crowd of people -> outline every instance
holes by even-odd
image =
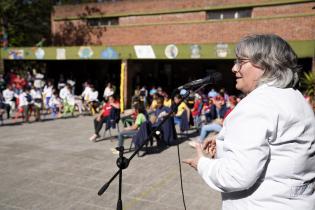
[[[103,95],[100,95],[92,83],[88,81],[83,84],[82,94],[74,95],[75,81],[69,79],[65,80],[62,75],[57,84],[52,79],[47,79],[42,73],[35,70],[28,72],[23,76],[17,71],[13,70],[4,75],[0,75],[0,117],[2,123],[10,119],[14,122],[31,122],[44,120],[70,117],[76,114],[79,115],[87,114],[96,116],[93,123],[94,127],[94,133],[89,139],[94,142],[101,137],[100,132],[103,127],[106,130],[116,126],[121,117],[119,99],[115,97],[117,93],[116,87],[112,83],[108,82],[104,88]],[[149,90],[146,86],[137,86],[132,97],[132,106],[134,110],[129,116],[121,118],[125,129],[119,132],[118,139],[118,146],[122,146],[125,138],[134,136],[145,121],[149,121],[155,126],[177,105],[175,113],[172,117],[175,125],[178,125],[180,131],[184,131],[192,127],[197,129],[200,133],[199,142],[203,141],[209,133],[220,131],[223,120],[240,99],[233,96],[229,96],[224,89],[218,91],[211,89],[208,93],[204,90],[191,94],[186,100],[182,101],[182,95],[179,93],[172,97],[161,87],[152,86]],[[196,142],[190,142],[190,146],[194,146]],[[158,141],[161,146],[166,142]],[[113,153],[117,153],[116,149],[112,149]]]
[[[51,119],[71,117],[75,116],[75,112],[78,112],[78,115],[89,114],[93,115],[97,112],[99,112],[99,108],[102,103],[102,100],[91,82],[88,81],[83,84],[83,94],[75,95],[76,82],[71,79],[65,79],[61,74],[58,83],[54,83],[53,79],[46,78],[41,72],[34,70],[25,72],[21,71],[12,70],[3,75],[0,75],[0,123],[2,124],[6,121],[13,119],[13,123],[39,121],[46,119]],[[107,100],[110,95],[114,95],[115,91],[115,87],[109,82],[104,89],[103,99]]]
[[[175,126],[178,127],[178,132],[184,132],[191,128],[195,128],[200,134],[199,142],[201,142],[207,137],[209,133],[216,133],[220,131],[224,119],[231,111],[241,99],[242,96],[237,97],[233,95],[229,96],[223,88],[218,91],[213,88],[208,92],[204,90],[200,90],[196,93],[191,93],[187,99],[182,101],[182,93],[177,93],[172,97],[161,87],[152,86],[149,90],[144,86],[140,88],[139,86],[135,88],[132,98],[132,104],[134,111],[127,116],[122,117],[122,122],[125,128],[118,135],[118,142],[117,146],[123,146],[124,138],[135,136],[143,123],[148,122],[154,127],[158,125],[165,116],[174,110],[174,113],[171,117]],[[94,120],[94,131],[89,140],[95,142],[102,137],[99,132],[104,126],[104,129],[110,129],[112,122],[117,122],[117,114],[112,114],[112,112],[119,112],[119,101],[111,94],[105,96],[110,98],[99,108],[100,112]],[[168,142],[158,141],[158,144],[162,145]],[[194,147],[196,142],[193,141],[189,144]],[[114,154],[119,153],[113,148],[111,149]],[[113,93],[114,92],[106,91],[105,92]],[[164,141],[168,139],[164,137]]]

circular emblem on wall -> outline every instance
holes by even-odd
[[[118,54],[113,48],[109,47],[108,48],[102,51],[101,54],[101,58],[106,59],[115,59],[119,58],[119,55]]]
[[[200,58],[200,56],[201,46],[200,46],[196,44],[195,44],[190,47],[191,53],[191,58]]]
[[[91,47],[80,47],[79,51],[78,52],[79,57],[82,58],[91,58],[93,54],[93,49],[92,51]]]
[[[45,55],[45,51],[41,48],[37,48],[35,52],[35,57],[38,59],[43,59]]]
[[[165,49],[165,56],[170,59],[173,59],[177,57],[179,51],[178,50],[177,46],[173,44],[168,45]]]
[[[217,56],[223,58],[227,56],[228,54],[228,44],[220,43],[216,45],[216,52]]]

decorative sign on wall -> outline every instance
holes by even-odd
[[[137,58],[148,58],[146,59],[152,58],[156,58],[154,51],[151,45],[135,45],[134,48]]]
[[[216,53],[218,57],[223,58],[227,57],[228,53],[228,44],[222,43],[220,43],[216,45]]]
[[[92,49],[90,48],[92,47],[80,47],[79,51],[78,52],[79,57],[82,58],[86,58],[84,59],[90,58],[92,57],[94,53]]]
[[[189,57],[194,58],[200,58],[201,56],[200,57],[201,46],[196,44],[192,45],[191,45],[190,49],[191,53],[191,56]]]
[[[56,51],[56,58],[57,60],[61,60],[66,59],[66,52],[65,48],[57,48]]]
[[[43,59],[45,55],[45,51],[41,48],[37,48],[35,52],[35,57],[38,59]]]
[[[177,46],[173,44],[168,45],[165,49],[165,56],[170,59],[173,59],[177,57],[179,51],[178,50]]]
[[[119,57],[118,53],[113,48],[109,47],[107,48],[101,52],[101,58],[106,59],[118,59]]]
[[[20,59],[24,59],[24,50],[18,49],[20,50],[16,49],[11,49],[13,50],[9,50],[8,57],[10,59],[15,59],[19,60]]]

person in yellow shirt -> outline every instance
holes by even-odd
[[[172,104],[172,101],[168,94],[165,94],[164,97],[164,105],[165,107],[169,107],[170,108]]]
[[[158,95],[156,92],[154,95],[153,93],[153,99],[150,106],[150,111],[155,111],[157,107],[157,103]]]
[[[179,104],[178,108],[177,106],[177,111],[175,117],[174,115],[174,120],[175,124],[178,124],[180,126],[182,118],[182,114],[186,111],[188,121],[189,119],[190,113],[190,109],[188,107],[185,102],[181,102],[180,104],[181,99],[182,101],[182,96],[178,94],[179,95],[175,95],[174,100],[175,105]]]

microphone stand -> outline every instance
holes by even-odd
[[[122,171],[128,167],[130,162],[134,157],[153,137],[157,130],[159,130],[166,121],[167,120],[174,114],[177,109],[178,106],[189,96],[191,92],[193,92],[197,91],[205,86],[205,85],[202,86],[194,91],[184,89],[180,89],[178,88],[173,91],[172,98],[175,93],[179,90],[186,90],[186,92],[182,95],[182,99],[172,108],[170,113],[168,113],[158,125],[158,126],[154,128],[151,132],[149,136],[133,153],[128,159],[124,155],[124,147],[122,146],[116,148],[119,152],[119,156],[116,161],[116,164],[119,169],[118,170],[110,179],[110,180],[103,185],[98,192],[98,195],[101,196],[107,189],[113,180],[119,175],[119,189],[118,193],[117,210],[122,210],[123,206],[121,198],[122,190]],[[197,85],[191,85],[193,86],[189,88],[192,88],[196,86]]]

